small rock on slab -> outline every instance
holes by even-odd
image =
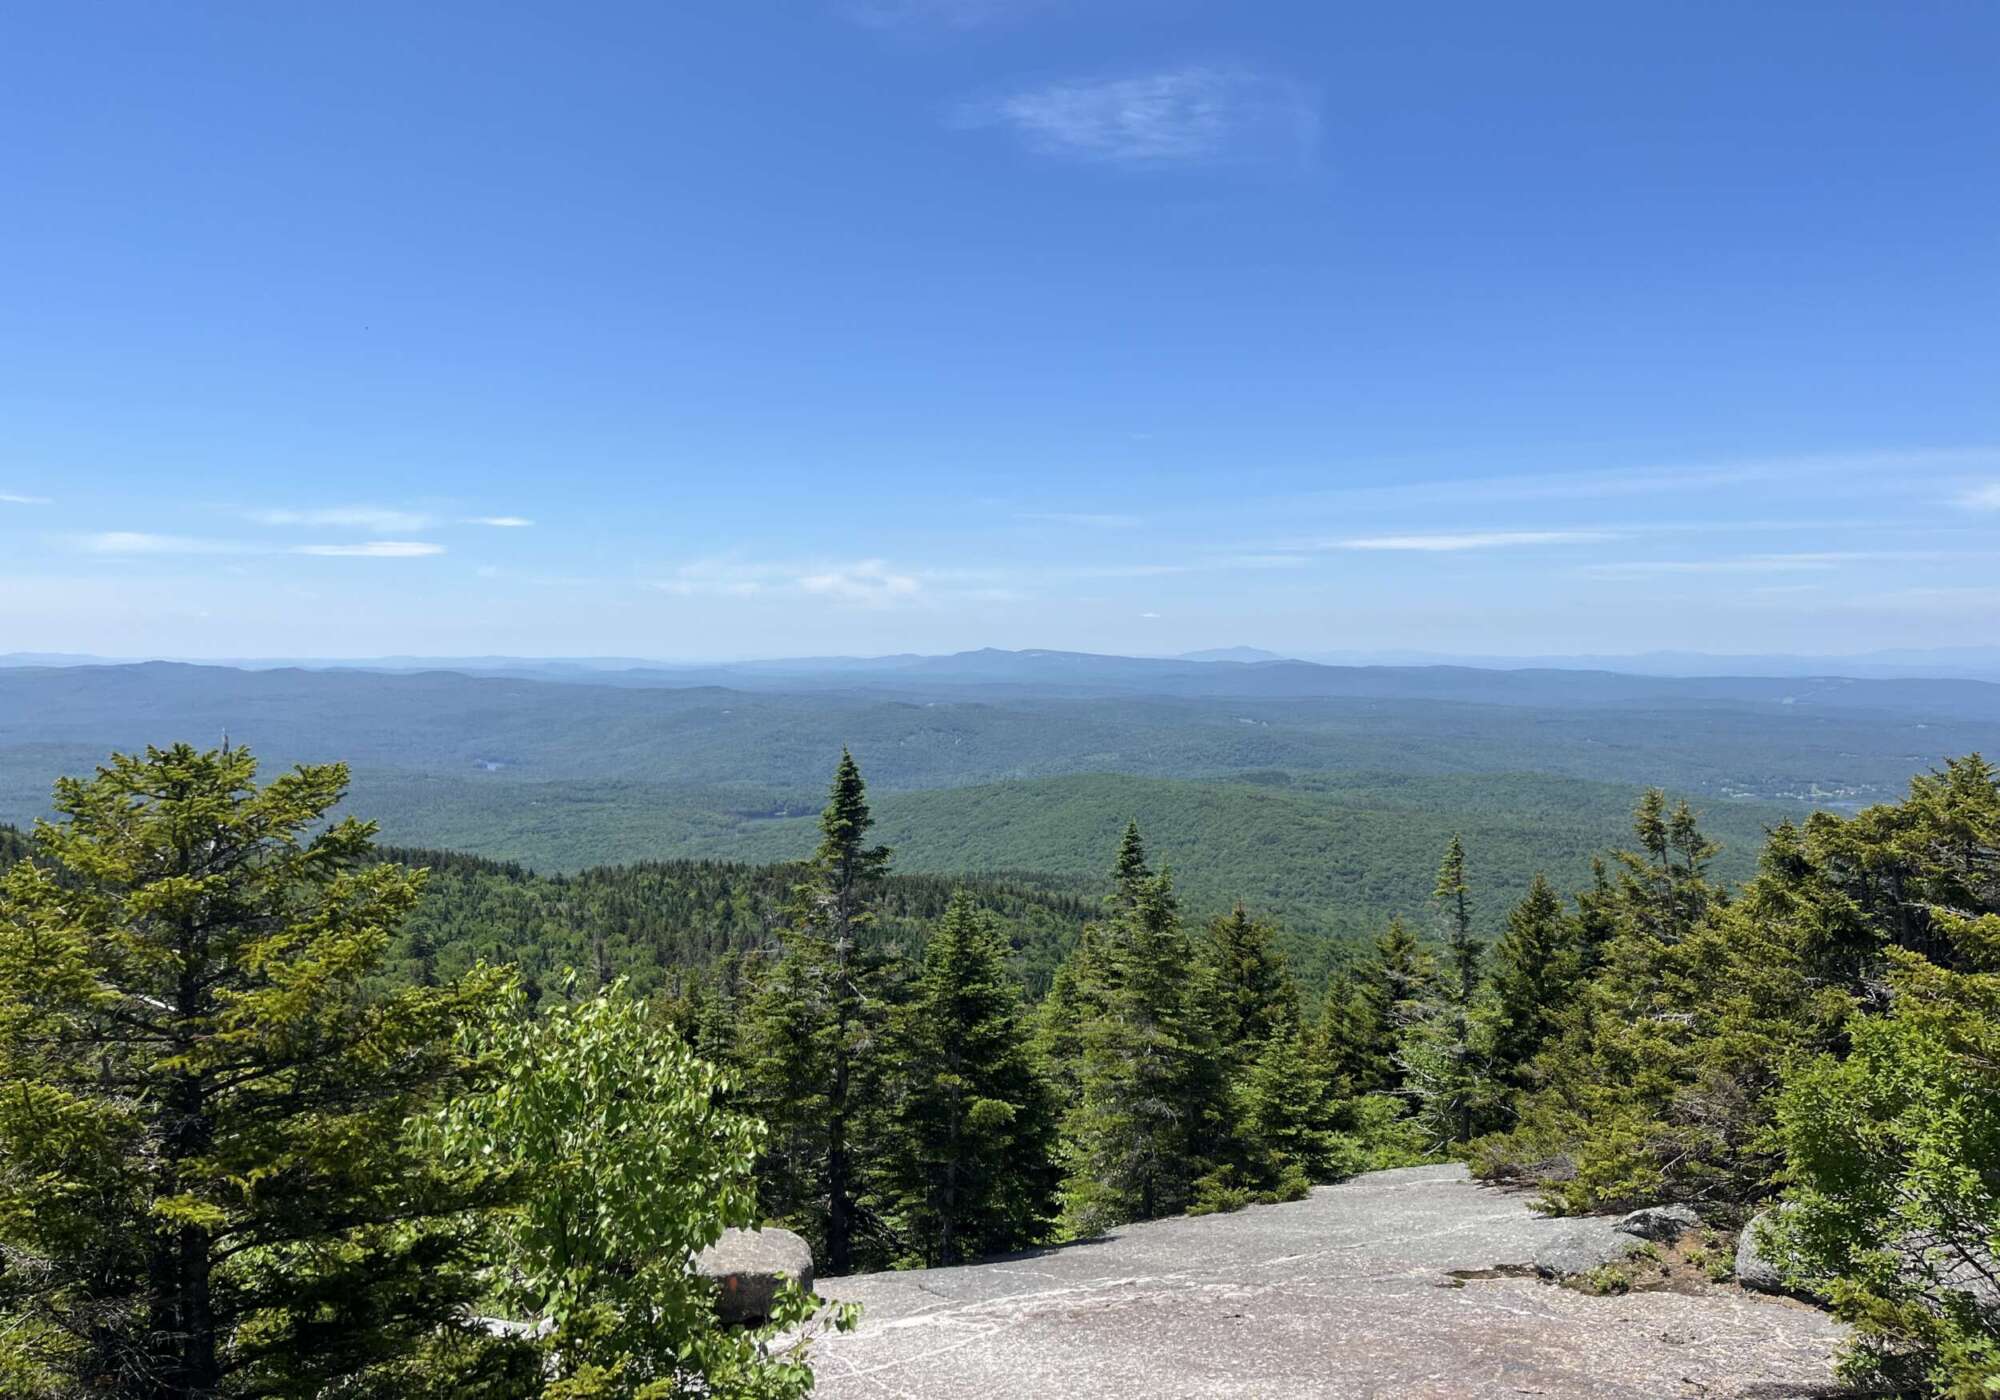
[[[1634,1235],[1622,1232],[1611,1223],[1600,1219],[1583,1221],[1544,1244],[1536,1253],[1534,1263],[1536,1271],[1545,1277],[1561,1279],[1589,1273],[1598,1268],[1622,1262],[1645,1247],[1645,1241]]]
[[[714,1244],[696,1257],[695,1271],[717,1283],[717,1317],[729,1324],[757,1324],[769,1319],[776,1296],[784,1285],[794,1281],[808,1291],[813,1285],[813,1261],[809,1245],[798,1234],[779,1228],[748,1230],[731,1228]]]
[[[1692,1208],[1684,1205],[1666,1205],[1639,1209],[1629,1213],[1617,1221],[1614,1230],[1652,1242],[1672,1243],[1683,1235],[1700,1227],[1701,1219]]]

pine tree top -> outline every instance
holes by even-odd
[[[1122,837],[1114,866],[1113,875],[1117,898],[1128,905],[1136,903],[1143,887],[1152,877],[1138,823],[1130,819]]]
[[[1440,900],[1452,900],[1469,893],[1466,878],[1466,855],[1462,837],[1454,833],[1449,843],[1438,872],[1433,897]]]

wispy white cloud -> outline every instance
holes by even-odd
[[[878,605],[915,600],[924,590],[917,575],[895,569],[882,559],[867,559],[841,564],[803,564],[775,562],[748,562],[726,557],[689,561],[676,567],[669,577],[650,582],[649,587],[671,595],[749,598],[770,595],[812,595],[844,602]]]
[[[1960,493],[1955,503],[1966,509],[1982,511],[2000,511],[2000,481],[1971,487]]]
[[[1291,81],[1238,68],[1195,65],[1142,75],[1057,82],[988,101],[965,104],[956,112],[959,126],[1006,127],[1041,153],[1089,162],[1148,167],[1227,162],[1297,161],[1309,157],[1317,139],[1318,114],[1306,90]]]
[[[1619,537],[1614,531],[1493,531],[1475,532],[1408,534],[1355,537],[1328,541],[1324,547],[1349,550],[1425,552],[1452,552],[1551,545],[1570,545],[1606,542]]]
[[[446,552],[445,547],[433,542],[382,540],[359,543],[338,543],[295,546],[288,552],[311,556],[359,558],[408,558],[440,555]]]
[[[499,528],[527,528],[534,524],[533,520],[518,516],[502,515],[500,516],[482,516],[469,518],[463,523]]]
[[[895,572],[883,560],[871,559],[846,566],[804,576],[799,579],[799,585],[807,592],[849,601],[877,605],[914,598],[920,591],[918,580],[913,576]]]
[[[178,535],[108,530],[74,537],[74,543],[86,553],[109,556],[242,554],[260,552],[256,546],[243,543]]]
[[[1312,561],[1308,556],[1295,553],[1247,553],[1214,557],[1210,562],[1216,567],[1242,569],[1285,569],[1307,567]]]
[[[1831,453],[1570,471],[1516,473],[1410,479],[1374,485],[1344,486],[1284,499],[1362,506],[1463,505],[1467,503],[1614,500],[1763,483],[1811,483],[1820,498],[1832,487],[1873,492],[1885,476],[1933,476],[2000,466],[2000,447],[1971,447]]]
[[[371,541],[359,543],[332,543],[274,547],[253,542],[139,532],[113,531],[74,536],[74,544],[85,553],[104,556],[207,556],[284,554],[332,557],[405,558],[444,554],[444,545],[418,541]]]
[[[433,516],[402,509],[365,505],[350,505],[337,507],[305,509],[265,509],[246,512],[248,518],[256,523],[273,526],[298,526],[328,528],[354,528],[382,534],[412,533],[426,529],[433,523]]]
[[[27,506],[40,506],[53,504],[52,499],[47,497],[6,492],[0,492],[0,504]]]

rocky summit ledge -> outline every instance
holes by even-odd
[[[1650,1400],[1685,1396],[1772,1400],[1841,1395],[1830,1363],[1841,1329],[1814,1309],[1729,1288],[1595,1297],[1532,1278],[1536,1254],[1578,1223],[1537,1216],[1524,1196],[1474,1185],[1456,1165],[1373,1173],[1314,1193],[1299,1203],[1136,1225],[1099,1240],[980,1265],[822,1280],[822,1295],[865,1305],[859,1330],[815,1344],[816,1395],[841,1400],[869,1397],[1035,1397],[1377,1397],[1400,1400],[1538,1396]]]

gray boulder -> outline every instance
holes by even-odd
[[[1685,1205],[1666,1205],[1639,1209],[1629,1213],[1617,1221],[1613,1228],[1622,1233],[1652,1242],[1672,1243],[1685,1234],[1700,1227],[1701,1219],[1693,1209]]]
[[[1961,1295],[1981,1315],[2000,1323],[2000,1261],[1978,1244],[1960,1248],[1922,1231],[1904,1236],[1896,1249],[1902,1260],[1897,1272],[1904,1283],[1922,1291],[1932,1309],[1940,1308],[1948,1295]],[[1736,1257],[1736,1277],[1743,1286],[1761,1291],[1808,1297],[1787,1285],[1759,1237],[1759,1228],[1787,1206],[1781,1205],[1757,1214],[1746,1224],[1739,1238]]]
[[[813,1285],[813,1261],[809,1245],[798,1234],[779,1228],[748,1230],[726,1229],[719,1241],[696,1256],[695,1272],[712,1280],[717,1286],[716,1314],[723,1323],[754,1324],[769,1320],[776,1295],[786,1283],[795,1281],[808,1291]]]
[[[1597,1268],[1622,1262],[1645,1247],[1645,1241],[1639,1237],[1619,1230],[1611,1222],[1597,1219],[1580,1221],[1572,1228],[1553,1237],[1535,1253],[1534,1268],[1543,1277],[1561,1279],[1589,1273]]]
[[[1972,1308],[1991,1323],[2000,1323],[2000,1263],[1993,1253],[1977,1242],[1955,1244],[1923,1231],[1906,1236],[1901,1251],[1904,1261],[1899,1272],[1904,1281],[1922,1289],[1931,1297],[1933,1307],[1941,1306],[1944,1295],[1962,1295]]]
[[[1758,1213],[1747,1222],[1739,1236],[1735,1259],[1736,1280],[1744,1287],[1771,1293],[1791,1293],[1773,1259],[1765,1252],[1761,1239],[1761,1228],[1774,1217],[1782,1207],[1775,1207]]]

